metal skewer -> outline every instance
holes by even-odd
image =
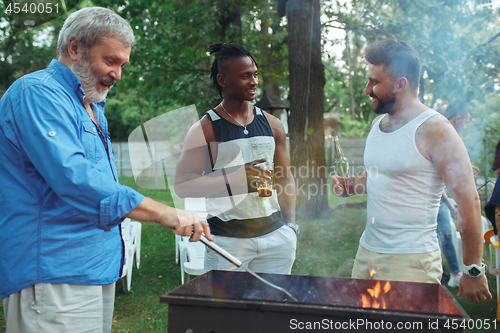
[[[200,241],[213,250],[222,256],[227,260],[231,262],[234,266],[241,267],[242,263],[241,261],[214,243],[209,241],[204,235],[201,235]]]
[[[204,235],[201,235],[200,241],[207,246],[223,257],[234,265],[238,267],[242,267],[242,262],[238,259],[214,243],[209,241]],[[298,300],[286,290],[283,288],[273,284],[263,278],[248,268],[245,268],[246,271],[255,277],[259,280],[276,289],[284,293],[294,301],[298,303]]]

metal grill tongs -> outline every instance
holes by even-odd
[[[207,246],[223,257],[234,265],[238,267],[242,267],[242,262],[238,259],[214,243],[209,241],[203,234],[200,239],[200,241]],[[263,278],[248,268],[245,268],[246,271],[261,281],[272,287],[284,293],[294,301],[298,303],[298,300],[286,290],[283,288],[273,284]]]

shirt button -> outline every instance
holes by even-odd
[[[47,134],[51,137],[53,137],[57,134],[53,131],[51,131]]]

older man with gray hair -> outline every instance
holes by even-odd
[[[130,188],[119,184],[109,137],[107,121],[104,115],[104,99],[115,82],[120,80],[122,67],[128,63],[131,49],[135,42],[132,29],[126,21],[109,9],[94,7],[77,11],[68,17],[59,35],[57,50],[59,59],[51,62],[49,68],[23,76],[10,87],[0,101],[0,225],[0,294],[3,301],[8,333],[21,332],[93,332],[111,332],[114,297],[114,283],[120,278],[123,262],[123,246],[119,225],[125,217],[158,223],[180,235],[192,235],[191,240],[198,241],[203,231],[212,240],[208,226],[196,213],[174,209],[147,198]]]

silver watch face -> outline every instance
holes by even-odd
[[[296,234],[297,236],[300,232],[300,230],[298,225],[296,224],[291,223],[287,223],[287,227],[288,225]]]

